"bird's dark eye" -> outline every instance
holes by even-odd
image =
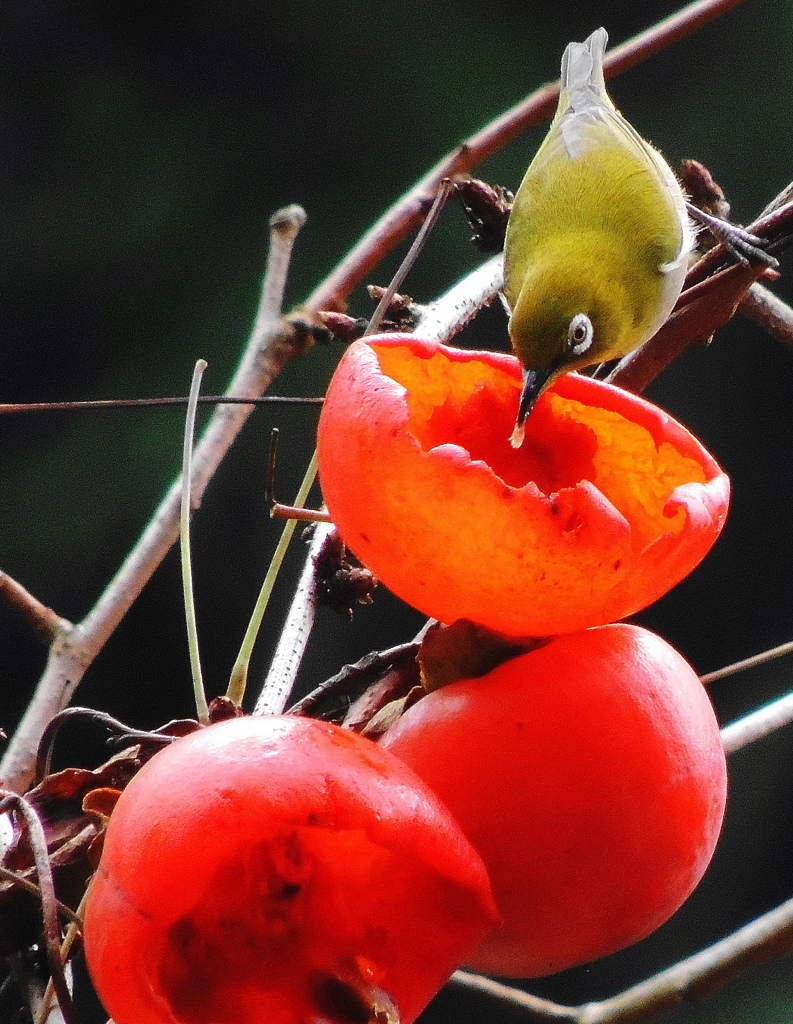
[[[581,356],[591,347],[593,340],[593,329],[592,324],[588,317],[584,314],[576,314],[571,321],[568,330],[567,342],[570,353],[575,356]]]

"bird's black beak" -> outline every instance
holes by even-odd
[[[525,422],[541,394],[549,384],[557,371],[557,367],[553,365],[547,367],[522,369],[523,384],[520,399],[516,425],[510,439],[512,447],[517,448],[521,446],[523,442]]]

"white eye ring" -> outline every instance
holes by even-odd
[[[593,326],[589,318],[582,312],[573,317],[568,328],[567,341],[569,352],[575,356],[580,356],[586,353],[592,345],[594,338]]]

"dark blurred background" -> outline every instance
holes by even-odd
[[[205,390],[220,392],[234,367],[253,317],[266,250],[268,216],[281,205],[299,201],[308,212],[288,286],[288,305],[299,303],[378,215],[440,156],[541,83],[556,77],[563,46],[604,24],[614,45],[676,9],[672,2],[513,0],[293,2],[253,0],[120,4],[86,0],[18,0],[5,6],[0,43],[2,156],[0,402],[184,394],[196,357],[209,360]],[[688,352],[654,384],[650,396],[694,429],[734,478],[732,517],[712,554],[691,577],[637,619],[666,636],[702,673],[793,637],[791,500],[793,496],[793,355],[739,316],[707,348]],[[63,615],[77,621],[87,612],[148,519],[180,462],[182,412],[144,410],[0,418],[0,566]],[[706,164],[728,194],[736,221],[748,222],[793,176],[790,141],[793,124],[793,7],[790,0],[752,0],[611,84],[616,104],[674,163],[691,156]],[[529,984],[530,990],[570,1004],[603,997],[702,947],[793,893],[793,759],[784,733],[735,756],[730,811],[722,844],[705,883],[673,921],[644,943],[598,964]],[[263,473],[270,427],[282,431],[279,497],[292,495],[312,448],[317,411],[286,409],[257,411],[208,491],[194,526],[194,556],[203,661],[211,695],[222,692],[279,529],[266,516]],[[178,562],[170,556],[81,684],[75,699],[146,728],[192,711]],[[305,661],[301,684],[305,690],[368,651],[408,639],[421,623],[418,615],[382,593],[350,623],[324,611]],[[784,960],[755,970],[708,1001],[673,1013],[674,1022],[782,1022],[791,1019],[793,964]],[[0,606],[0,725],[11,732],[30,695],[46,655],[23,623]],[[404,287],[420,301],[431,300],[478,262],[461,215],[452,207]],[[713,686],[714,701],[725,722],[789,689],[790,659]],[[274,389],[280,394],[322,394],[340,351],[323,346],[288,368]],[[451,1020],[481,1024],[510,1014],[454,989],[440,996],[426,1014],[427,1024]],[[265,670],[303,554],[296,542],[268,616],[254,664],[254,683]],[[514,189],[543,133],[540,127],[479,168],[483,178]],[[92,732],[75,727],[60,749],[60,762],[94,764],[106,754]],[[504,316],[494,307],[465,336],[469,345],[507,346]],[[84,991],[84,1024],[105,1018]],[[372,308],[360,289],[350,311],[365,316]],[[791,298],[789,258],[776,291]],[[396,256],[373,279],[385,285]]]

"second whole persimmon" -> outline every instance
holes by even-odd
[[[557,637],[540,648],[507,661],[481,678],[459,680],[425,695],[382,737],[382,743],[406,762],[442,798],[484,861],[504,924],[487,934],[467,964],[488,974],[522,977],[544,976],[610,954],[643,938],[667,920],[691,893],[708,865],[720,830],[726,798],[726,765],[717,722],[704,687],[685,659],[657,635],[633,625],[613,624]]]
[[[242,717],[204,728],[172,743],[145,765],[122,794],[110,819],[101,861],[88,895],[84,933],[87,963],[99,996],[117,1024],[354,1024],[375,1019],[384,1024],[410,1024],[497,918],[482,862],[437,797],[395,757],[359,735],[325,722],[290,716]]]

